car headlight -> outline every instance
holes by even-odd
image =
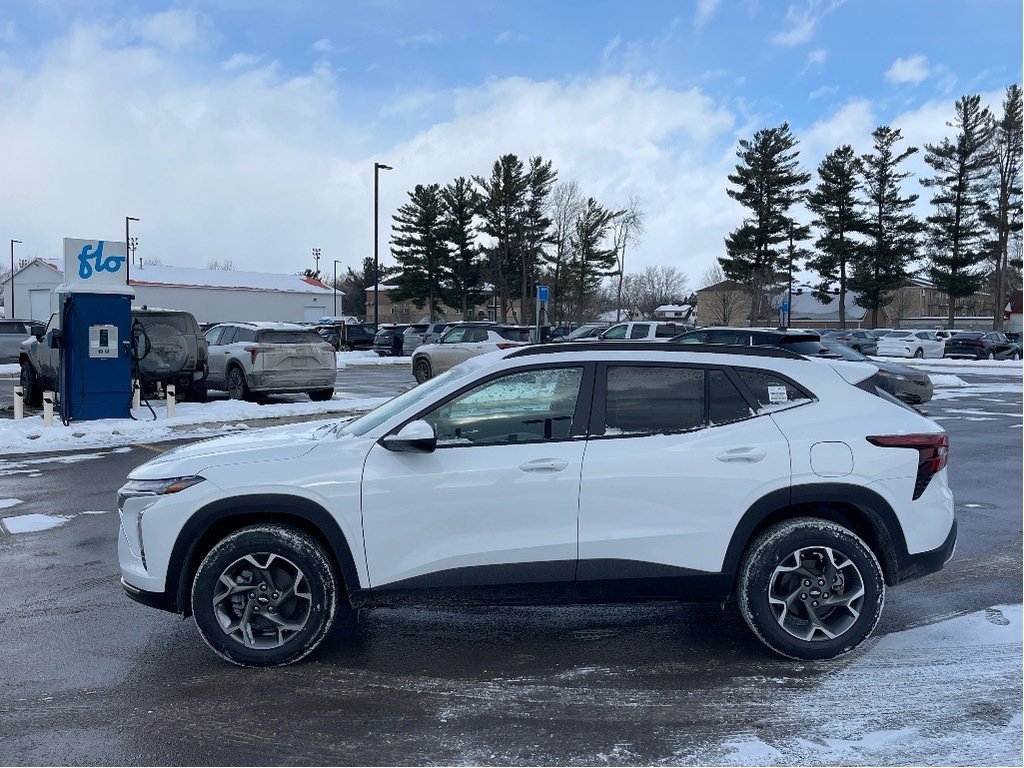
[[[174,478],[151,480],[129,480],[121,489],[120,493],[124,496],[136,496],[165,495],[179,492],[204,481],[202,476],[187,476]]]
[[[880,370],[878,374],[880,378],[887,379],[897,381],[902,381],[906,379],[906,377],[902,375],[886,371],[882,371]]]

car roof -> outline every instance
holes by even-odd
[[[258,330],[313,330],[312,326],[280,321],[226,321],[216,325],[233,325],[242,326]]]
[[[807,359],[806,357],[790,350],[778,347],[719,344],[674,344],[670,342],[646,342],[642,341],[624,342],[595,342],[552,343],[518,348],[508,358],[553,353],[582,357],[595,357],[594,353],[625,352],[688,353],[712,353],[720,355],[733,355],[795,359]]]

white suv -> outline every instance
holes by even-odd
[[[940,426],[873,388],[874,366],[835,360],[813,360],[775,348],[601,342],[534,346],[477,356],[349,423],[323,426],[297,435],[294,427],[201,442],[175,449],[133,470],[118,496],[122,584],[139,602],[194,617],[202,637],[221,656],[240,665],[280,665],[301,659],[323,641],[339,612],[402,600],[575,602],[736,598],[745,621],[765,644],[782,655],[804,659],[828,659],[856,647],[874,630],[887,587],[943,568],[957,541],[953,497],[947,485],[948,436]]]

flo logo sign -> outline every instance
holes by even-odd
[[[126,285],[126,272],[127,250],[124,242],[64,238],[63,242],[65,282],[69,284],[86,285]]]

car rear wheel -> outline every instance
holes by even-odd
[[[331,389],[314,390],[307,393],[311,400],[315,402],[319,402],[328,401],[332,399],[334,395],[334,391],[333,388]]]
[[[832,658],[855,648],[869,636],[878,622],[884,602],[885,587],[881,568],[876,557],[863,540],[841,525],[822,519],[798,518],[772,526],[755,539],[746,553],[740,569],[737,587],[739,605],[745,621],[758,638],[776,653],[791,658],[811,660]]]
[[[923,359],[924,355],[924,353],[923,348],[918,348],[915,352],[913,356],[918,359]]]
[[[250,392],[246,382],[244,373],[240,367],[234,365],[228,370],[226,387],[230,398],[237,400],[245,400],[250,398]]]
[[[429,380],[432,376],[432,370],[430,362],[426,357],[418,357],[413,364],[413,373],[417,383],[421,384]]]
[[[994,351],[989,351],[985,357],[989,360],[993,360],[995,359],[995,355]]]
[[[221,657],[239,666],[280,666],[296,662],[312,652],[323,640],[335,622],[338,590],[333,569],[324,548],[308,534],[284,525],[263,524],[244,528],[228,535],[213,547],[200,564],[192,585],[192,611],[202,638]]]
[[[42,405],[42,388],[38,378],[27,360],[22,360],[20,366],[20,374],[19,383],[23,392],[22,396],[23,402],[26,406],[37,407]]]

